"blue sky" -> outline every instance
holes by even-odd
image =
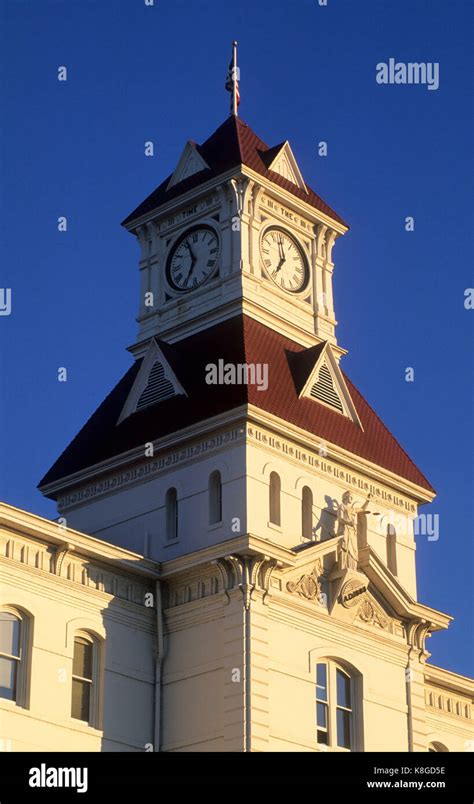
[[[439,496],[427,511],[440,517],[440,540],[417,539],[418,581],[421,601],[456,617],[448,632],[431,638],[432,662],[468,674],[472,667],[469,653],[473,515],[472,312],[464,309],[464,290],[472,285],[472,199],[466,178],[472,170],[472,106],[470,102],[472,7],[468,0],[434,3],[430,0],[329,0],[326,8],[312,0],[241,0],[237,3],[156,0],[152,8],[139,0],[1,0],[1,95],[1,286],[13,288],[13,314],[0,318],[2,390],[2,500],[53,518],[55,507],[35,489],[40,478],[127,368],[131,360],[125,349],[135,339],[138,298],[138,248],[119,222],[173,169],[187,138],[203,141],[228,115],[228,96],[223,87],[233,39],[238,39],[243,119],[270,145],[289,139],[306,180],[352,227],[336,244],[334,289],[339,343],[349,350],[344,368],[436,488]],[[376,64],[392,57],[403,62],[438,62],[440,89],[431,92],[426,86],[381,86],[375,82]],[[55,226],[59,215],[68,215],[68,233],[59,233]],[[144,157],[144,141],[155,141],[155,157]],[[57,382],[58,366],[68,367],[68,383]],[[56,81],[60,64],[68,67],[68,82]],[[328,157],[318,157],[317,143],[328,142]],[[405,232],[405,217],[414,215],[415,231]],[[415,382],[405,383],[405,368],[415,369]]]

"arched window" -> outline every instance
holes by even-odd
[[[87,633],[75,635],[74,644],[72,682],[71,716],[76,719],[81,720],[92,726],[97,726],[98,708],[99,642]]]
[[[340,666],[330,661],[325,661],[317,664],[316,671],[316,711],[317,743],[331,748],[335,750],[356,751],[355,696],[355,678]]]
[[[387,567],[396,577],[397,573],[397,567],[396,544],[396,533],[395,529],[392,525],[388,525],[387,528],[386,539],[387,561]]]
[[[269,517],[270,523],[280,526],[281,522],[281,506],[280,502],[281,492],[281,483],[279,475],[273,471],[270,475],[269,490]]]
[[[178,505],[177,492],[175,488],[170,488],[166,494],[166,537],[168,541],[178,539]]]
[[[209,523],[210,525],[218,523],[222,521],[222,488],[221,475],[219,471],[215,471],[211,473],[209,480]]]
[[[449,749],[444,745],[438,742],[431,742],[429,746],[428,751],[431,752],[449,752]]]
[[[302,492],[302,539],[312,539],[313,515],[312,517],[313,507],[313,495],[311,490],[308,486],[304,486]]]
[[[18,705],[26,707],[27,703],[28,675],[28,663],[29,643],[28,636],[29,622],[28,617],[19,611],[3,609],[0,613],[0,698],[12,701]]]

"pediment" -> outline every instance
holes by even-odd
[[[297,603],[303,601],[312,605],[320,612],[324,610],[331,618],[357,626],[370,632],[379,631],[403,638],[405,633],[403,621],[384,598],[381,592],[362,570],[339,569],[337,558],[337,538],[307,548],[307,559],[298,566],[287,570],[282,575],[280,589],[293,597]],[[306,551],[300,550],[299,554],[301,558],[305,557]]]
[[[343,375],[329,343],[325,342],[301,352],[289,354],[290,364],[299,398],[309,398],[334,410],[350,419],[362,429],[362,425]]]
[[[404,636],[404,629],[402,623],[394,617],[393,613],[386,606],[382,605],[372,593],[369,588],[363,596],[361,600],[356,607],[355,617],[353,623],[362,626],[379,629],[400,636]]]
[[[178,379],[164,351],[155,338],[150,344],[128,396],[117,423],[118,425],[126,418],[136,412],[176,396],[187,395]]]
[[[297,163],[290,145],[286,140],[281,146],[273,158],[267,165],[268,169],[278,174],[307,193],[307,189],[302,174]]]
[[[190,140],[186,144],[180,158],[167,186],[167,190],[191,176],[205,169],[210,169],[207,163],[197,150],[195,143]]]

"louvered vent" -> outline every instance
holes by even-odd
[[[333,382],[331,374],[325,363],[320,368],[317,382],[311,387],[310,396],[323,402],[335,408],[342,413],[344,412],[342,404],[333,384]]]
[[[164,368],[161,362],[157,361],[154,364],[150,372],[147,385],[140,396],[136,409],[138,410],[169,398],[175,396],[175,391],[172,383],[166,378]]]

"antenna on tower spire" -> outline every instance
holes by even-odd
[[[237,65],[237,41],[234,40],[233,45],[233,54],[229,66],[225,87],[227,91],[231,93],[231,103],[230,107],[231,115],[238,116],[238,107],[240,103],[239,81],[240,79],[240,70]]]

